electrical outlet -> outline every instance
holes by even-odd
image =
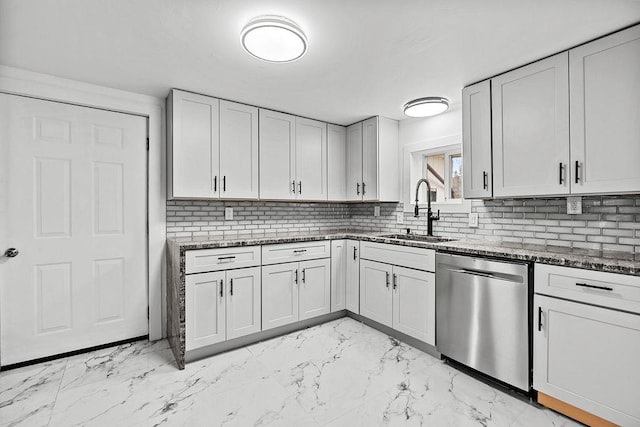
[[[469,213],[468,219],[468,223],[469,227],[477,228],[478,227],[479,217],[478,213]]]
[[[233,218],[233,208],[231,207],[225,207],[225,220],[232,220]]]
[[[396,220],[397,224],[403,224],[404,220],[404,213],[402,212],[398,212],[396,215]]]
[[[567,214],[573,215],[578,214],[582,214],[582,201],[581,196],[570,196],[572,197],[567,197]]]
[[[380,206],[374,206],[374,217],[379,217],[380,215]]]

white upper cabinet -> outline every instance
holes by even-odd
[[[169,123],[169,198],[217,198],[258,199],[258,109],[254,107],[172,89],[168,99]]]
[[[347,175],[347,163],[346,127],[328,124],[327,131],[327,176],[328,200],[333,201],[345,201],[347,197],[346,193]]]
[[[260,139],[260,199],[281,199],[288,200],[295,199],[297,189],[295,185],[295,116],[268,110],[260,109],[259,135]]]
[[[221,198],[258,199],[258,108],[246,105],[220,100],[220,160],[219,173],[221,182],[218,192]]]
[[[214,98],[176,90],[172,90],[167,101],[169,122],[168,143],[169,172],[168,187],[168,198],[211,198],[218,197],[219,153],[219,100]]]
[[[568,53],[564,52],[495,77],[491,81],[493,148],[493,166],[494,170],[493,191],[496,197],[559,195],[569,194],[569,98],[568,75]]]
[[[463,182],[464,190],[464,198],[487,198],[492,196],[491,119],[491,102],[490,79],[464,88],[462,92],[463,100],[462,118],[463,122],[463,146],[464,178]]]
[[[297,190],[296,197],[299,199],[310,200],[327,200],[327,123],[296,117],[295,146],[295,158],[296,182]]]
[[[571,193],[603,193],[636,192],[640,191],[640,107],[640,25],[574,48],[569,52],[571,125]]]
[[[399,201],[399,188],[400,184],[398,162],[398,121],[382,117],[374,117],[363,122],[352,125],[347,128],[347,200],[352,201],[364,200]]]
[[[361,189],[362,183],[362,122],[360,122],[347,127],[347,169],[346,173],[347,179],[346,186],[347,196],[347,200],[362,200],[362,193]]]

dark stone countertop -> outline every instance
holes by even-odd
[[[350,239],[433,249],[443,252],[517,260],[593,270],[640,276],[640,262],[639,255],[634,253],[598,251],[552,246],[532,245],[482,240],[469,240],[428,242],[417,239],[401,239],[383,236],[391,233],[371,233],[347,231],[346,230],[313,234],[281,234],[261,238],[251,237],[233,239],[189,238],[171,238],[167,239],[169,247],[183,254],[186,250],[289,243],[323,240]]]

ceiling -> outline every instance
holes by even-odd
[[[275,109],[339,124],[349,124],[375,114],[402,120],[402,105],[411,99],[427,96],[444,96],[459,105],[463,86],[565,49],[640,21],[640,0],[546,0],[524,1],[502,0],[60,0],[0,0],[0,64],[164,98],[173,87]],[[240,45],[239,34],[247,20],[262,14],[284,15],[298,23],[308,35],[309,49],[304,58],[292,63],[277,64],[262,62],[247,54]]]

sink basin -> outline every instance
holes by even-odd
[[[436,236],[431,236],[416,234],[386,234],[379,237],[387,238],[403,240],[412,240],[432,243],[447,242],[453,241],[454,239]]]

